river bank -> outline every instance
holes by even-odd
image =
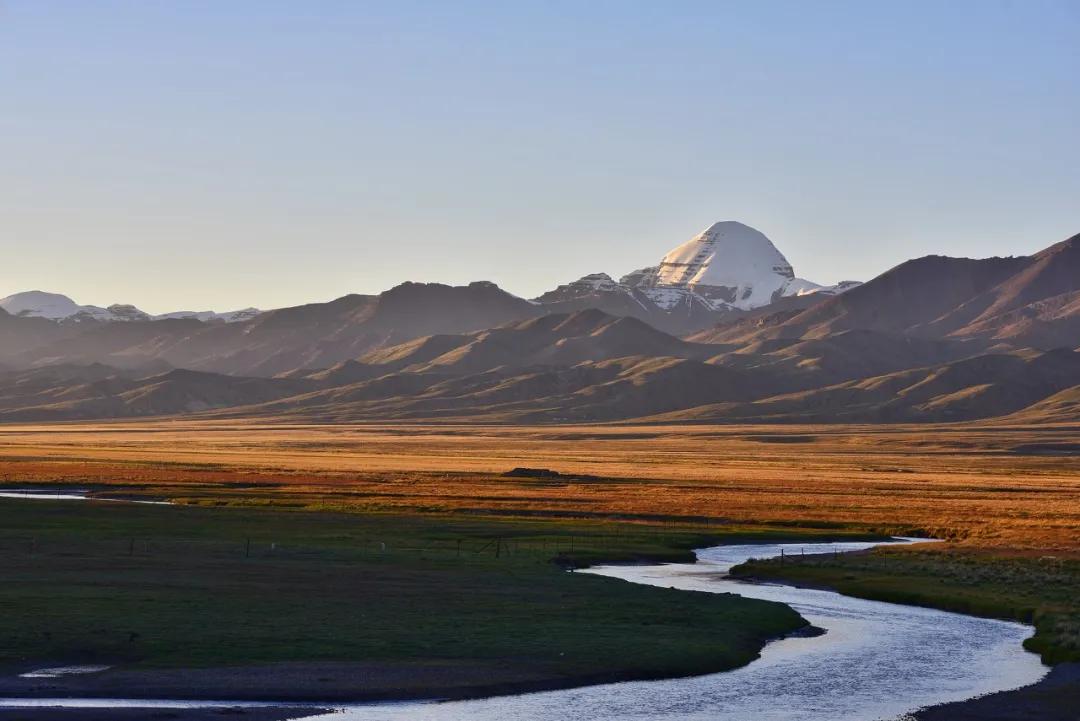
[[[1077,721],[1080,711],[1080,663],[1065,663],[1054,667],[1046,677],[1034,684],[1016,690],[1000,692],[972,699],[925,708],[910,715],[910,721],[1032,721]]]
[[[647,681],[706,674],[728,669],[687,670],[680,674],[652,670],[638,671],[620,669],[574,674],[529,669],[523,664],[507,667],[465,660],[436,667],[395,663],[289,663],[255,666],[153,669],[128,668],[42,680],[22,678],[12,674],[0,677],[0,699],[102,698],[195,701],[227,699],[234,701],[305,703],[353,703],[472,699],[577,688],[586,686],[636,681]],[[809,626],[768,640],[775,641],[787,636],[812,635]]]
[[[53,706],[25,707],[0,708],[0,721],[287,721],[327,713],[329,709],[315,708],[278,707],[254,708],[250,707],[228,706],[207,708],[139,707],[116,708],[66,708]]]
[[[1024,687],[923,709],[910,715],[910,721],[1077,721],[1080,704],[1080,650],[1075,639],[1080,611],[1076,604],[1080,594],[1080,564],[1075,559],[1041,555],[1022,555],[972,549],[945,551],[939,547],[881,549],[844,556],[816,555],[788,558],[784,564],[775,559],[752,560],[733,569],[733,575],[748,581],[780,582],[803,588],[828,589],[854,597],[917,605],[987,617],[1010,618],[1035,624],[1036,634],[1024,641],[1025,648],[1056,664],[1042,680]]]
[[[780,553],[781,547],[768,544],[704,549],[699,564],[627,565],[596,568],[586,573],[564,574],[579,584],[592,574],[617,577],[634,585],[660,586],[691,597],[699,590],[721,598],[737,592],[792,605],[814,623],[829,628],[828,634],[814,638],[793,637],[766,645],[758,661],[729,672],[656,681],[595,685],[567,690],[421,705],[407,702],[368,706],[347,705],[331,718],[343,721],[392,721],[422,717],[436,721],[490,721],[513,718],[525,721],[546,721],[580,716],[584,709],[596,721],[698,719],[703,712],[713,719],[786,719],[783,709],[802,708],[800,719],[838,721],[893,718],[917,705],[954,699],[1034,682],[1042,673],[1028,663],[1035,658],[1019,651],[1019,641],[1027,631],[1018,625],[854,599],[823,591],[804,591],[790,587],[748,585],[722,578],[729,567],[750,557]],[[866,542],[828,545],[827,550],[840,552],[866,547]],[[935,642],[950,650],[947,658],[933,647]],[[64,714],[46,718],[84,720]],[[822,683],[833,689],[833,693],[821,694]],[[663,640],[662,628],[653,640]]]
[[[708,527],[605,522],[394,516],[36,500],[2,499],[0,519],[13,537],[1,540],[0,571],[15,582],[0,589],[0,601],[15,612],[0,618],[0,635],[8,640],[0,675],[0,696],[46,698],[130,698],[135,688],[141,698],[265,700],[323,703],[435,698],[463,699],[649,679],[688,679],[736,668],[807,639],[765,644],[808,626],[787,595],[750,597],[712,577],[732,564],[716,555],[734,552],[741,558],[781,552],[774,542],[801,538],[805,543],[852,534],[834,529]],[[691,561],[694,547],[749,543],[705,550],[706,564],[648,565],[570,574],[563,570],[603,561]],[[100,673],[47,679],[20,679],[19,674],[46,666],[83,663],[116,666]],[[992,669],[976,669],[975,693],[996,690]],[[870,638],[895,625],[890,621],[866,627],[852,639]],[[961,646],[988,630],[975,625],[954,637]],[[916,652],[905,638],[898,638],[897,664]],[[847,621],[841,616],[823,645],[828,648]],[[921,632],[923,620],[904,614],[910,632]],[[834,546],[839,552],[871,543]],[[614,574],[630,584],[594,576]],[[684,586],[679,569],[695,581]]]
[[[793,556],[783,559],[754,559],[733,568],[732,575],[745,580],[777,581],[806,588],[826,588],[849,596],[933,608],[989,618],[1008,619],[1035,626],[1035,633],[1023,643],[1025,648],[1040,655],[1045,664],[1080,661],[1080,557],[1032,553],[1009,553],[996,549],[958,547],[952,544],[926,544],[913,547],[882,547],[856,554]]]
[[[787,606],[738,597],[633,585],[563,570],[602,560],[651,562],[693,560],[692,548],[715,543],[846,536],[842,531],[726,527],[707,528],[610,522],[443,518],[106,503],[82,500],[0,499],[0,572],[7,582],[0,587],[0,698],[168,698],[213,700],[364,701],[409,698],[466,698],[632,680],[694,676],[738,667],[753,661],[768,642],[806,628],[807,622]],[[21,678],[22,673],[67,665],[105,665],[108,670],[50,678]]]

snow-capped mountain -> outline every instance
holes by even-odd
[[[741,223],[731,221],[717,222],[688,241],[668,252],[661,261],[654,280],[655,286],[690,290],[714,303],[721,302],[743,309],[762,306],[783,295],[786,288],[795,278],[791,264],[763,233]]]
[[[193,319],[203,321],[221,321],[229,323],[242,321],[251,319],[262,313],[260,309],[250,307],[243,309],[220,313],[212,311],[177,311],[153,316],[154,320],[169,319]]]
[[[151,315],[130,304],[114,304],[107,307],[80,305],[65,295],[40,291],[28,291],[11,295],[0,300],[0,308],[15,316],[47,318],[51,320],[69,322],[97,321],[124,322],[158,320],[170,318],[192,318],[203,321],[236,322],[252,318],[262,312],[258,309],[250,308],[223,313],[216,313],[212,311],[184,311],[155,315]]]
[[[10,314],[18,316],[41,317],[56,320],[68,318],[83,312],[104,312],[105,309],[92,306],[80,306],[68,297],[63,295],[38,291],[30,291],[12,295],[0,300],[0,306]]]
[[[835,295],[859,285],[857,281],[845,281],[832,286],[824,286],[795,276],[792,266],[771,241],[760,231],[735,221],[719,222],[668,252],[658,265],[632,271],[616,282],[605,273],[590,274],[542,295],[535,301],[544,304],[607,299],[620,293],[632,297],[637,303],[650,305],[667,313],[745,311],[765,306],[785,297],[816,294]]]
[[[546,304],[575,299],[600,293],[625,292],[629,287],[623,283],[616,283],[607,273],[593,273],[569,283],[561,285],[537,298],[533,302],[540,304]]]
[[[783,298],[839,294],[859,284],[851,280],[832,286],[824,286],[796,277],[790,263],[764,233],[738,222],[723,220],[666,253],[658,265],[633,271],[617,281],[605,273],[593,273],[544,294],[530,302],[551,312],[568,312],[594,307],[616,315],[637,317],[669,332],[683,333],[716,324],[720,316],[761,308]],[[247,321],[263,313],[257,308],[248,308],[222,313],[211,311],[178,311],[152,316],[132,305],[115,304],[107,307],[81,305],[62,294],[31,291],[0,298],[0,307],[12,315],[45,318],[65,323],[90,321],[123,322],[181,319],[230,323]],[[813,301],[806,299],[804,307]]]
[[[132,305],[124,304],[115,304],[106,308],[90,305],[80,305],[65,295],[38,291],[29,291],[12,295],[0,300],[0,307],[12,315],[28,317],[37,317],[60,321],[65,320],[81,321],[86,320],[117,321],[149,320],[150,316]]]
[[[753,228],[735,221],[724,221],[716,223],[666,254],[658,266],[635,271],[623,277],[622,284],[643,289],[660,307],[671,308],[685,301],[686,293],[692,293],[716,309],[727,307],[742,310],[748,310],[766,305],[786,296],[842,292],[858,284],[851,280],[834,286],[824,286],[795,276],[792,266],[766,235]]]

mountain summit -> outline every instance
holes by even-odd
[[[536,298],[535,302],[564,311],[594,306],[618,315],[633,315],[671,333],[684,333],[714,325],[725,317],[762,308],[783,299],[787,310],[803,309],[857,286],[857,282],[845,281],[833,286],[825,286],[795,277],[792,266],[767,236],[755,229],[737,221],[720,221],[663,255],[660,265],[639,269],[625,275],[616,283],[605,273],[595,273],[563,285]]]
[[[667,253],[662,260],[656,272],[656,285],[690,289],[711,301],[718,301],[747,308],[767,304],[783,291],[794,278],[793,267],[770,240],[760,231],[735,221],[723,221],[714,224],[696,236]]]
[[[623,278],[624,283],[645,289],[659,306],[678,304],[684,292],[690,292],[714,308],[729,308],[748,310],[767,305],[782,297],[818,293],[835,294],[853,287],[854,283],[848,282],[828,287],[795,277],[792,266],[767,236],[756,229],[736,221],[720,221],[666,253],[658,267],[637,271]]]
[[[855,288],[806,290],[777,249],[761,234],[740,224],[720,224],[672,250],[660,265],[617,280],[603,273],[590,274],[529,302],[484,281],[461,286],[407,282],[378,295],[349,295],[330,302],[271,310],[237,322],[199,322],[198,317],[101,323],[66,296],[33,293],[0,300],[0,421],[75,420],[197,413],[305,422],[411,419],[499,422],[583,422],[634,419],[706,422],[950,422],[1009,415],[1011,421],[1075,423],[1080,380],[1080,235],[1031,256],[977,259],[930,256],[908,261]],[[138,309],[111,305],[110,315],[138,319]]]

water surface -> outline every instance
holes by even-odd
[[[699,564],[599,567],[586,571],[638,583],[718,593],[726,592],[787,603],[827,634],[813,638],[790,638],[767,645],[760,659],[740,669],[698,677],[646,682],[631,682],[468,701],[351,705],[335,713],[311,718],[326,721],[561,721],[584,718],[593,721],[881,721],[899,719],[914,709],[1036,683],[1047,671],[1035,655],[1023,651],[1020,644],[1032,631],[1024,625],[932,610],[845,597],[830,591],[738,582],[724,577],[729,568],[748,559],[805,553],[862,550],[874,543],[832,543],[828,544],[760,544],[717,547],[698,551]],[[0,707],[24,705],[202,707],[222,705],[227,702],[43,699],[39,700],[0,700]]]
[[[763,544],[717,547],[698,551],[699,564],[598,567],[587,571],[639,583],[718,593],[727,592],[790,604],[813,624],[828,630],[823,637],[786,639],[768,645],[759,660],[736,670],[698,677],[647,682],[631,682],[471,701],[355,707],[340,715],[318,717],[327,721],[556,721],[571,719],[602,721],[876,721],[899,718],[917,708],[1030,684],[1040,679],[1048,670],[1020,645],[1032,630],[1024,625],[933,610],[851,598],[829,591],[739,582],[723,577],[729,568],[752,557],[763,558],[789,554],[863,550],[874,543],[833,543],[829,544]]]
[[[69,492],[38,490],[9,489],[11,490],[0,490],[0,498],[28,499],[35,500],[87,500],[88,496],[86,492],[82,491]]]
[[[81,490],[10,489],[0,489],[0,498],[40,500],[63,500],[68,501],[73,500],[84,501],[88,500],[156,505],[174,505],[167,501],[160,501],[104,497],[90,496],[89,491]]]

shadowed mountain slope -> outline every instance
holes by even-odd
[[[934,422],[967,420],[1005,415],[1029,407],[1065,389],[1080,384],[1080,353],[1062,349],[1053,351],[979,356],[933,367],[912,369],[801,392],[778,395],[746,403],[713,404],[670,414],[664,420],[795,422]]]
[[[7,421],[68,420],[185,414],[270,400],[296,394],[316,386],[311,381],[236,377],[188,370],[174,370],[150,376],[96,364],[86,366],[58,366],[0,374],[0,419]]]
[[[70,327],[35,318],[11,318],[0,361],[13,365],[26,366],[60,362],[85,364],[98,362],[117,367],[135,368],[152,360],[162,360],[176,367],[236,374],[272,376],[302,368],[317,369],[356,357],[370,350],[438,332],[457,333],[484,329],[510,321],[537,316],[544,312],[532,304],[503,291],[488,282],[459,287],[431,284],[406,283],[377,296],[350,295],[328,302],[269,311],[247,321],[228,324],[208,324],[190,318],[133,323],[89,323]]]
[[[1075,345],[1080,319],[1080,236],[1075,236],[1030,257],[975,259],[929,256],[904,263],[862,285],[788,317],[772,315],[752,323],[727,324],[696,335],[694,339],[728,343],[781,338],[825,338],[845,331],[864,330],[929,339],[962,339],[991,345],[1005,341],[1013,347],[1033,346],[1045,349]]]
[[[927,337],[941,337],[962,326],[963,318],[954,317],[952,323],[943,323],[944,318],[956,315],[959,308],[966,305],[1031,264],[1030,258],[995,258],[980,260],[929,256],[907,262],[842,295],[837,296],[794,317],[779,326],[778,337],[820,337],[847,330],[862,329]]]
[[[1005,418],[1000,419],[1004,422],[1033,423],[1080,423],[1080,384],[1061,391]],[[1077,452],[1080,448],[1075,448]]]
[[[463,376],[432,372],[396,373],[364,382],[251,407],[233,409],[218,415],[326,422],[339,422],[387,419],[474,420],[492,422],[557,422],[615,420],[672,410],[705,400],[743,400],[755,395],[755,379],[742,372],[678,358],[628,357],[598,362],[586,362],[572,366],[500,367]]]
[[[377,296],[349,295],[332,301],[270,311],[234,323],[207,323],[194,319],[67,323],[0,312],[0,390],[0,420],[31,420],[189,414],[307,421],[407,419],[551,422],[642,419],[733,421],[950,421],[1002,416],[1069,421],[1080,372],[1080,238],[1076,236],[1029,257],[976,260],[931,256],[910,261],[840,295],[787,296],[768,306],[726,310],[716,326],[681,339],[649,325],[649,307],[634,298],[639,290],[597,274],[545,294],[543,303],[523,300],[485,282],[463,286],[405,283]],[[605,297],[618,313],[587,307],[559,314],[552,310],[588,302]],[[665,318],[677,317],[677,303],[665,307]]]

